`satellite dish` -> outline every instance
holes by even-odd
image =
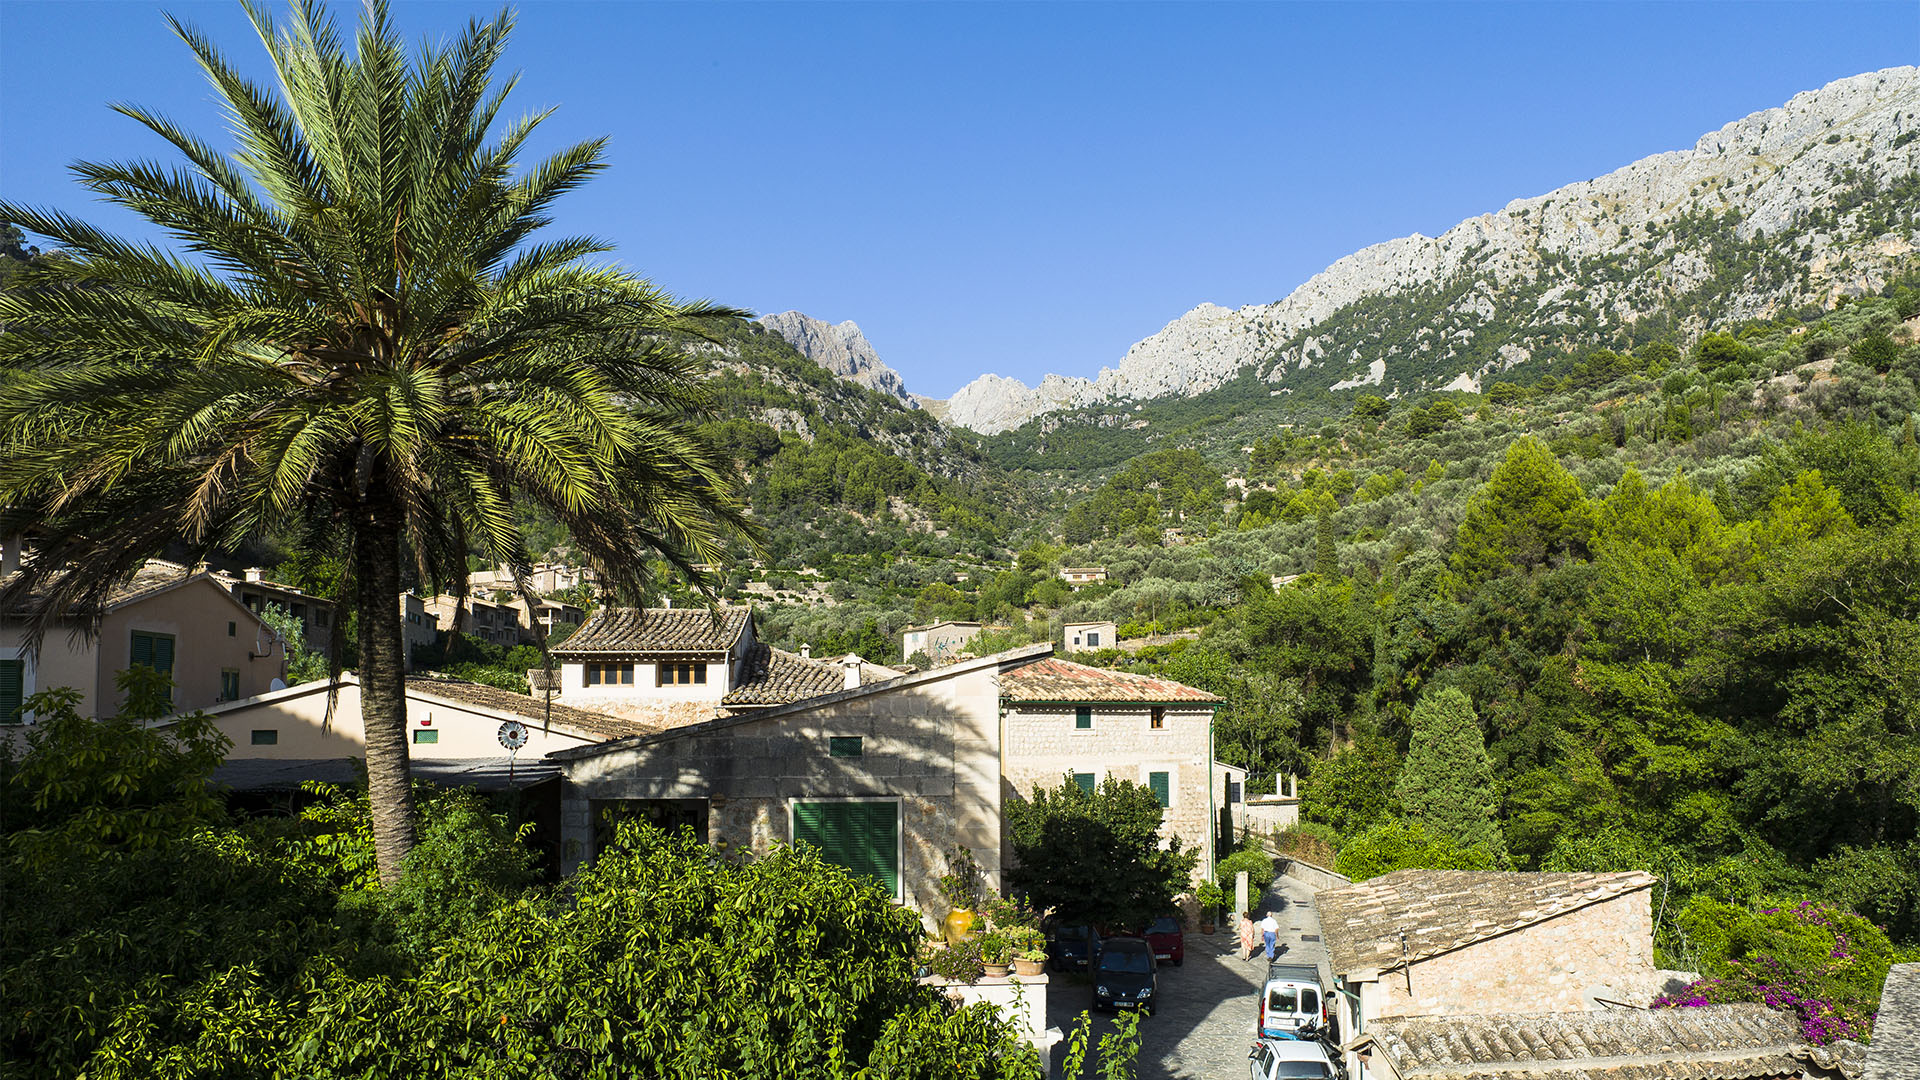
[[[503,722],[498,732],[498,740],[503,747],[511,751],[516,751],[525,746],[528,740],[528,733],[525,725],[518,721],[510,721]]]
[[[276,677],[271,680],[269,690],[274,691],[284,689],[287,685],[283,679]]]

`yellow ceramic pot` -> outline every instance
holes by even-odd
[[[976,917],[975,912],[961,908],[952,910],[944,919],[943,929],[948,945],[957,945],[973,937],[972,927]]]

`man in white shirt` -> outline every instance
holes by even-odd
[[[1275,958],[1276,943],[1279,926],[1270,910],[1264,914],[1258,925],[1261,932],[1267,961],[1271,963]]]

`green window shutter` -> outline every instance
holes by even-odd
[[[15,724],[21,722],[20,714],[24,695],[24,671],[25,661],[21,659],[0,660],[0,724]]]
[[[1149,786],[1162,809],[1170,808],[1170,788],[1168,772],[1149,772]]]
[[[1092,709],[1088,706],[1081,706],[1076,709],[1075,718],[1075,729],[1090,729],[1092,725]]]
[[[131,637],[131,646],[130,661],[131,665],[151,668],[153,664],[153,635],[136,632]]]
[[[898,803],[887,802],[796,802],[793,810],[795,842],[811,843],[820,849],[824,860],[856,873],[876,878],[891,895],[899,896]]]
[[[171,674],[173,670],[174,652],[174,638],[170,636],[155,635],[153,639],[153,660],[155,669],[163,673]]]
[[[1085,773],[1074,773],[1072,777],[1073,781],[1080,789],[1088,794],[1094,794],[1096,785],[1096,779],[1095,774],[1089,772]]]

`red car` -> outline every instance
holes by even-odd
[[[1157,960],[1164,962],[1169,961],[1178,966],[1184,963],[1184,937],[1180,921],[1172,916],[1157,919],[1150,923],[1144,936],[1151,946]]]

